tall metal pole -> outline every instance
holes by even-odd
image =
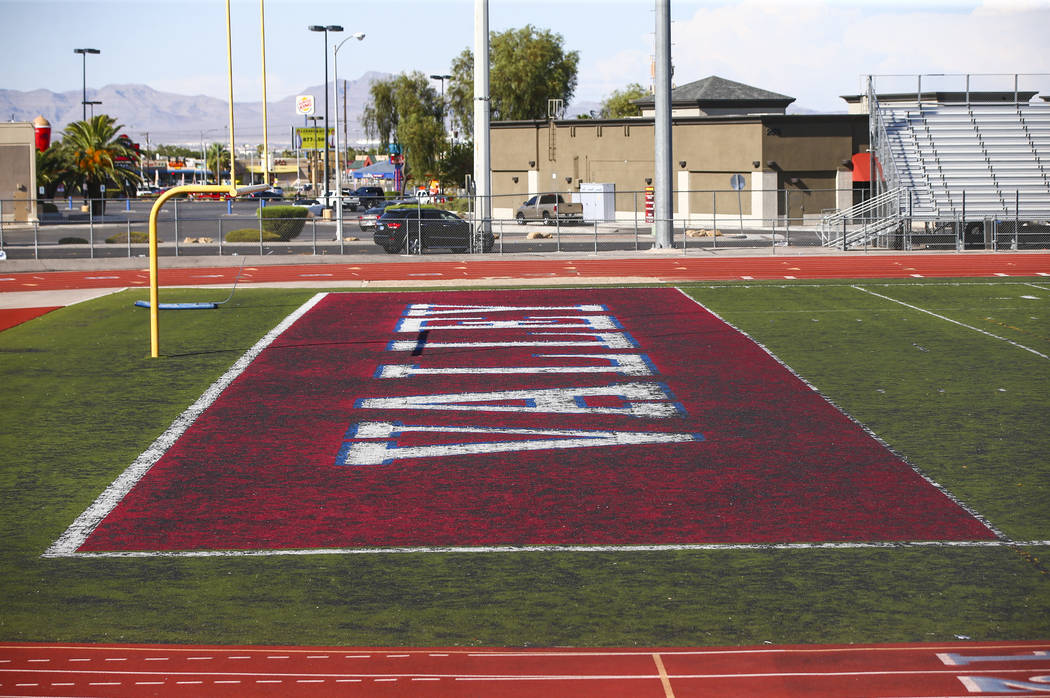
[[[656,0],[656,20],[655,33],[656,39],[655,90],[654,195],[654,215],[655,231],[654,248],[671,248],[673,243],[672,152],[671,81],[670,0]]]
[[[229,109],[228,118],[229,124],[230,164],[230,185],[235,184],[235,145],[234,122],[234,103],[232,57],[232,37],[230,7],[230,0],[226,0],[226,28],[227,48],[228,70],[228,87]],[[221,172],[221,167],[218,168]]]
[[[89,54],[95,55],[100,54],[100,50],[92,48],[76,48],[73,52],[82,56],[82,120],[87,121],[87,111],[88,101],[86,97],[86,55]]]
[[[342,200],[342,168],[340,161],[339,120],[338,97],[338,52],[344,43],[352,38],[362,41],[366,34],[358,32],[345,39],[333,48],[333,90],[336,102],[335,121],[335,157],[336,215],[336,221],[337,237],[340,243],[340,252],[343,253],[344,238]],[[344,107],[346,97],[344,85]],[[344,111],[344,125],[345,127],[346,116]],[[346,143],[341,144],[345,147]]]
[[[264,184],[271,185],[270,175],[268,135],[267,94],[266,63],[265,22],[264,0],[260,0],[261,57],[262,75],[262,105],[263,127],[263,162]]]
[[[489,35],[488,0],[475,0],[474,37],[475,50],[474,71],[474,131],[475,147],[474,152],[475,218],[476,240],[480,241],[491,226],[491,169],[489,91]]]

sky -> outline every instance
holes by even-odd
[[[963,74],[1012,74],[1007,77],[972,79],[973,89],[1013,85],[1012,73],[1045,74],[1022,79],[1022,84],[1050,95],[1050,0],[987,0],[980,2],[937,0],[745,0],[729,1],[671,0],[673,81],[678,85],[714,75],[795,97],[795,107],[817,111],[845,111],[840,95],[860,93],[863,75]],[[87,56],[87,87],[140,83],[162,91],[227,98],[224,0],[76,0],[0,0],[0,82],[0,88],[25,91],[43,88],[57,92],[82,89],[82,59],[73,48],[98,48],[102,54]],[[448,73],[454,57],[473,44],[474,0],[370,0],[265,0],[267,98],[272,102],[324,82],[324,35],[306,30],[309,24],[342,25],[346,33],[329,35],[329,48],[354,32],[365,32],[364,41],[349,40],[339,51],[339,77],[353,79],[368,71]],[[580,53],[576,102],[598,102],[632,82],[649,85],[655,21],[654,0],[489,0],[490,30],[498,31],[530,25],[562,35],[565,48]],[[259,0],[232,0],[234,101],[259,101],[262,94]],[[881,90],[913,91],[915,78],[883,77],[877,83]],[[924,86],[963,89],[963,78],[928,79]]]

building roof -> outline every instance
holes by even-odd
[[[766,104],[770,106],[785,107],[796,99],[795,98],[715,76],[710,76],[672,89],[671,94],[672,105],[725,106]],[[656,98],[651,95],[634,101],[641,107],[653,107]]]

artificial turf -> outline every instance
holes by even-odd
[[[146,311],[130,307],[144,293],[132,291],[65,308],[0,333],[3,432],[0,439],[0,638],[12,640],[379,645],[626,645],[651,646],[1045,638],[1050,630],[1050,546],[925,547],[602,552],[441,553],[283,556],[260,558],[42,558],[41,554],[121,471],[256,340],[309,297],[313,291],[241,290],[220,310],[163,313],[161,359],[149,359]],[[858,290],[847,283],[692,285],[687,292],[763,345],[919,469],[1015,541],[1050,541],[1050,468],[1046,430],[1048,360],[1001,341]],[[857,284],[1040,351],[1050,348],[1050,294],[1045,283],[866,283]],[[171,291],[164,300],[209,300],[207,290]]]

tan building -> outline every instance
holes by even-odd
[[[37,221],[36,186],[35,133],[33,124],[28,122],[15,122],[11,123],[0,123],[0,209],[0,223],[18,223],[33,222]]]
[[[823,210],[852,206],[855,188],[867,187],[867,172],[852,172],[852,155],[868,151],[868,116],[847,114],[791,115],[783,113],[792,98],[714,77],[677,88],[672,92],[672,148],[675,173],[675,219],[709,221],[715,209],[719,215],[738,216],[738,203],[744,219],[754,224],[790,217],[816,219]],[[654,120],[645,115],[634,118],[496,122],[491,125],[493,216],[512,218],[514,209],[528,196],[542,192],[579,192],[581,182],[614,184],[616,218],[629,219],[644,208],[644,191],[653,178]],[[739,197],[731,185],[731,176],[742,175],[744,186]],[[653,100],[638,100],[644,115]]]

